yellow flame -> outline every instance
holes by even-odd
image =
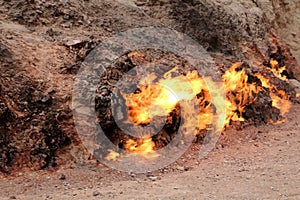
[[[272,106],[279,109],[282,115],[285,115],[290,109],[292,104],[291,103],[289,100],[289,97],[287,96],[285,91],[281,90],[277,90],[277,89],[274,85],[270,83],[270,81],[263,76],[259,74],[256,74],[257,77],[261,80],[262,84],[262,86],[269,89],[269,94],[272,100]]]
[[[153,142],[151,137],[147,136],[143,137],[145,138],[142,138],[137,141],[136,141],[132,139],[127,140],[125,145],[125,149],[129,152],[136,154],[138,154],[148,159],[152,159],[157,157],[159,156],[154,149],[155,145],[155,143]]]
[[[270,71],[278,78],[285,81],[288,81],[287,77],[284,75],[282,75],[283,71],[287,70],[286,69],[286,66],[284,66],[280,67],[278,61],[273,59],[270,60],[271,68],[266,68]]]
[[[226,97],[227,95],[226,102],[227,115],[226,118],[226,125],[229,125],[230,121],[245,121],[241,114],[245,112],[245,107],[255,101],[257,97],[258,89],[256,83],[248,84],[248,76],[244,69],[237,71],[237,68],[241,66],[242,62],[238,62],[233,65],[222,77],[225,87]]]
[[[199,78],[197,70],[189,73],[185,76],[171,77],[169,72],[165,73],[164,79],[159,80],[159,82],[155,84],[152,82],[155,80],[156,76],[153,74],[141,80],[139,88],[141,92],[130,94],[122,94],[126,100],[126,104],[128,108],[128,112],[131,119],[135,124],[145,124],[149,123],[154,116],[165,116],[169,114],[175,107],[177,103],[183,100],[191,100],[201,91],[205,84],[203,79]]]
[[[128,108],[128,118],[127,123],[133,123],[138,125],[150,123],[154,116],[166,116],[174,109],[179,102],[181,106],[181,114],[184,121],[182,125],[188,134],[193,133],[198,134],[200,130],[208,130],[209,125],[213,125],[216,131],[219,131],[230,124],[231,121],[244,121],[243,115],[246,107],[256,101],[259,92],[262,91],[262,87],[258,86],[255,82],[251,83],[248,82],[248,75],[244,69],[237,69],[243,64],[239,62],[232,65],[230,69],[226,71],[222,77],[222,83],[217,83],[208,78],[200,77],[197,71],[191,71],[184,75],[180,75],[173,77],[173,74],[179,74],[177,67],[164,74],[163,78],[159,79],[155,74],[151,74],[139,82],[139,89],[134,93],[128,94],[122,93]],[[127,140],[125,146],[126,151],[141,155],[147,158],[154,158],[159,156],[155,150],[155,144],[150,136],[146,136],[136,141],[132,139]],[[270,81],[258,73],[256,76],[261,80],[263,87],[269,88],[273,106],[279,109],[283,115],[290,109],[291,105],[285,92],[281,90],[277,90],[270,82]],[[285,70],[285,67],[278,68],[278,62],[271,59],[270,63],[272,67],[271,71],[282,80],[287,79],[280,74]],[[111,151],[107,159],[113,160],[118,158],[118,153]],[[193,102],[196,102],[197,108],[191,106]],[[195,115],[195,109],[199,111],[199,115]],[[270,122],[272,123],[282,123],[281,122]],[[135,56],[135,53],[130,56]]]

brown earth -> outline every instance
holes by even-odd
[[[12,176],[4,177],[0,180],[1,188],[0,199],[43,199],[139,199],[296,199],[300,199],[300,155],[299,151],[300,143],[300,120],[299,116],[300,106],[296,104],[288,115],[288,122],[278,125],[270,125],[258,127],[249,127],[241,131],[227,130],[220,139],[214,150],[204,159],[197,160],[197,145],[192,147],[186,154],[175,163],[159,171],[153,172],[150,178],[143,174],[139,175],[122,173],[110,169],[100,164],[74,165],[70,168],[64,167],[57,171],[18,172]]]

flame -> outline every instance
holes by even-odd
[[[274,85],[270,83],[270,81],[260,74],[256,74],[256,75],[261,81],[262,82],[262,86],[269,89],[269,94],[272,100],[272,106],[279,109],[282,115],[284,115],[290,110],[291,106],[291,102],[288,100],[289,98],[286,94],[286,92],[282,90],[277,90],[277,89]]]
[[[154,149],[155,145],[155,143],[153,142],[151,137],[147,136],[146,136],[136,141],[132,139],[127,140],[125,145],[125,149],[129,152],[136,154],[142,155],[144,157],[148,159],[152,159],[157,157],[158,156],[159,156]]]
[[[243,63],[237,62],[228,70],[223,74],[221,83],[217,83],[208,78],[199,76],[196,70],[189,72],[184,75],[180,74],[177,67],[176,67],[164,74],[162,78],[157,77],[154,73],[140,80],[138,88],[135,92],[130,94],[122,93],[128,109],[128,118],[126,122],[137,125],[145,125],[150,123],[153,118],[157,116],[164,117],[173,111],[180,102],[181,116],[184,120],[182,126],[187,134],[199,134],[199,130],[208,130],[212,124],[217,132],[230,125],[231,121],[245,121],[242,114],[245,113],[245,108],[256,101],[259,93],[265,88],[269,89],[273,107],[280,109],[282,116],[289,111],[291,104],[284,90],[278,90],[270,81],[260,74],[254,75],[262,81],[262,87],[255,82],[249,83],[249,77],[244,69],[239,69]],[[137,140],[130,139],[126,141],[125,150],[132,153],[151,159],[155,158],[160,155],[155,151],[155,144],[150,136],[146,136]],[[277,61],[272,59],[270,62],[272,68],[268,69],[276,76],[282,80],[288,81],[286,77],[281,75],[286,67],[280,67]],[[106,159],[114,160],[120,157],[118,153],[111,151]],[[134,53],[129,56],[139,56],[139,54]],[[200,114],[194,115],[196,109]],[[269,122],[272,123],[281,123],[285,120],[278,122]],[[196,101],[196,106],[190,106]]]
[[[164,75],[164,79],[159,80],[157,84],[152,83],[157,77],[153,74],[145,78],[140,81],[139,92],[127,95],[123,93],[131,120],[136,124],[145,124],[149,123],[154,116],[165,116],[169,114],[175,107],[177,103],[183,100],[191,100],[201,91],[205,84],[203,79],[199,78],[197,71],[190,72],[185,76],[181,75],[177,77],[172,78],[170,72],[174,72],[178,69],[175,68],[168,72]]]
[[[197,71],[190,72],[185,75],[179,75],[175,77],[172,77],[173,72],[179,74],[176,67],[164,74],[163,78],[155,82],[157,78],[153,73],[140,81],[138,92],[127,94],[122,94],[127,103],[129,118],[128,124],[132,122],[137,125],[150,123],[154,116],[166,116],[175,109],[176,106],[180,101],[182,118],[186,119],[183,125],[182,124],[185,134],[196,134],[198,129],[206,129],[211,122],[213,115],[213,111],[210,103],[205,105],[205,100],[211,101],[210,93],[209,93],[205,82],[210,80],[209,79],[205,80],[199,76]],[[131,139],[126,142],[125,148],[128,152],[132,152],[144,155],[148,153],[153,153],[155,145],[151,138],[144,138],[138,141],[136,141]],[[201,115],[194,115],[195,111],[195,107],[190,105],[192,105],[192,101],[197,103],[200,105],[196,109]],[[219,130],[223,127],[223,123],[217,123]],[[196,98],[202,91],[203,97]],[[219,96],[220,92],[216,92],[215,96]],[[222,109],[218,109],[218,114],[219,114]],[[225,112],[224,110],[223,116],[225,116]],[[210,81],[211,85],[214,82]],[[218,108],[222,106],[215,106]],[[223,99],[220,96],[219,99]]]
[[[281,112],[282,115],[284,115],[289,112],[289,111],[291,107],[291,102],[289,101],[289,97],[284,90],[277,90],[277,88],[273,85],[271,84],[269,80],[260,75],[258,75],[259,79],[262,81],[263,85],[263,87],[269,88],[270,90],[270,96],[272,100],[272,106],[278,108]],[[278,61],[273,59],[271,59],[270,62],[271,68],[266,68],[269,70],[278,78],[284,81],[288,82],[288,80],[286,76],[281,74],[286,70],[286,66],[281,66],[280,68]],[[272,123],[282,123],[285,121],[281,121],[277,122]],[[272,92],[275,91],[277,92]]]
[[[236,69],[241,66],[242,62],[238,62],[233,65],[222,77],[223,81],[225,85],[226,97],[227,95],[226,102],[227,115],[226,118],[226,126],[229,125],[230,121],[245,121],[241,114],[245,112],[245,107],[250,104],[254,102],[257,98],[257,94],[259,91],[258,86],[254,83],[248,84],[248,76],[243,68],[239,71]]]
[[[286,66],[284,66],[280,67],[278,61],[273,59],[271,59],[270,62],[271,68],[266,68],[270,71],[278,78],[280,79],[288,82],[288,80],[286,76],[281,74],[286,70]]]

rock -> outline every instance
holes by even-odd
[[[149,176],[148,179],[150,179],[151,181],[155,181],[159,178],[156,176]]]
[[[66,14],[63,16],[63,19],[68,20],[70,19],[70,16]]]
[[[56,92],[54,88],[53,87],[49,87],[51,88],[47,89],[47,94],[52,94]]]
[[[13,36],[11,35],[7,35],[6,38],[9,39],[13,39]]]
[[[51,28],[47,30],[46,33],[47,34],[51,37],[55,35],[55,33],[53,29]]]
[[[181,171],[185,171],[185,167],[181,166],[177,166],[176,168]]]
[[[66,176],[63,174],[62,173],[59,179],[62,180],[66,180]]]
[[[67,22],[60,25],[63,27],[66,28],[71,28],[72,24]]]
[[[8,199],[17,199],[16,196],[12,196]]]
[[[289,81],[291,86],[296,89],[300,90],[300,82],[298,80],[294,79],[290,79]]]
[[[289,82],[291,86],[295,89],[296,93],[296,97],[300,97],[300,82],[298,80],[294,79],[290,79]]]
[[[41,14],[44,12],[41,10],[36,10],[36,13]]]
[[[147,176],[147,178],[153,181],[155,181],[159,178],[158,177],[153,175],[153,174],[148,173],[146,176]]]
[[[76,39],[74,40],[68,40],[65,45],[68,46],[74,46],[82,43],[84,41]]]
[[[93,196],[98,196],[102,194],[97,190],[93,192]]]
[[[135,2],[135,5],[139,6],[143,6],[146,5],[147,1],[148,0],[139,0]]]

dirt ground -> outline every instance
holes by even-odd
[[[300,120],[299,116],[300,105],[294,105],[287,117],[289,122],[277,125],[269,125],[258,127],[248,127],[241,131],[227,130],[220,139],[215,149],[204,159],[198,160],[194,150],[198,146],[193,146],[186,154],[175,163],[170,166],[147,175],[143,174],[127,174],[118,172],[96,163],[87,165],[74,164],[71,168],[61,169],[55,172],[43,171],[26,173],[21,171],[9,177],[4,177],[0,179],[1,188],[0,199],[101,199],[300,199],[300,155],[299,151],[300,143]]]

